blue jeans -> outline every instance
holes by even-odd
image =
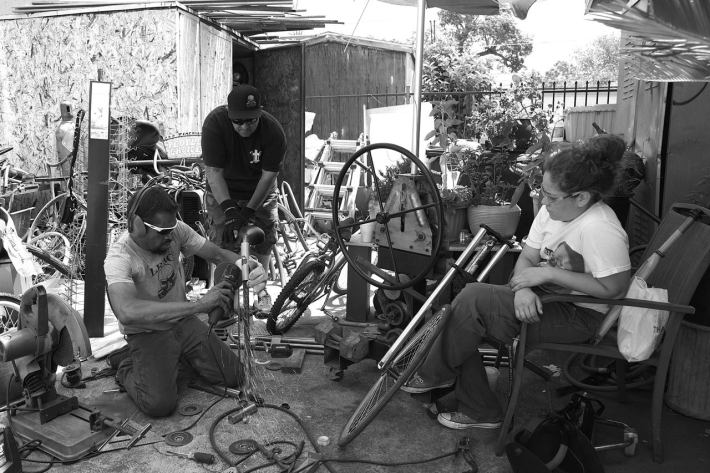
[[[194,372],[209,383],[224,385],[228,387],[239,387],[243,378],[243,367],[239,359],[233,351],[210,331],[208,337],[208,327],[195,316],[188,316],[181,320],[174,328],[164,331],[126,335],[130,356],[126,358],[118,368],[116,378],[142,412],[151,417],[162,417],[170,415],[177,406],[178,396],[178,371]]]
[[[508,344],[519,334],[521,323],[516,319],[514,309],[514,292],[507,286],[473,283],[466,286],[452,301],[452,312],[442,332],[433,345],[418,373],[428,385],[455,379],[455,394],[459,411],[474,419],[481,421],[501,420],[503,412],[495,394],[490,390],[483,362],[478,349],[485,337]],[[540,342],[583,342],[592,338],[604,317],[602,313],[568,303],[551,303],[545,305],[539,322],[528,326],[528,343],[530,347]]]

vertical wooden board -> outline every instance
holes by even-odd
[[[291,185],[300,206],[303,206],[304,182],[304,113],[302,73],[302,55],[300,47],[266,49],[256,52],[254,62],[254,86],[259,89],[263,97],[264,109],[276,117],[283,126],[287,141],[287,151],[281,173],[281,177]]]
[[[200,105],[201,111],[200,124],[209,112],[219,105],[225,104],[232,85],[232,45],[231,40],[226,33],[216,30],[208,25],[200,24],[200,50],[199,54],[200,72]]]
[[[177,21],[178,27],[177,50],[178,60],[177,66],[178,82],[178,132],[197,132],[201,130],[201,121],[202,115],[200,107],[200,70],[200,61],[195,59],[200,57],[200,21],[192,15],[187,14],[181,11],[177,11],[178,17]]]
[[[54,136],[60,114],[59,102],[70,101],[77,108],[88,108],[89,81],[98,78],[98,70],[103,71],[103,80],[112,82],[112,111],[114,117],[123,116],[152,120],[168,134],[174,133],[177,121],[176,28],[173,8],[154,10],[83,14],[6,20],[0,21],[0,35],[5,45],[0,51],[0,68],[3,80],[0,89],[0,140],[15,147],[16,154],[12,154],[13,164],[38,174],[46,174],[44,158],[56,154]],[[85,161],[86,140],[80,148],[79,163]]]
[[[407,71],[408,52],[384,49],[352,43],[348,44],[340,41],[326,41],[306,46],[306,97],[321,95],[355,95],[385,93],[400,93],[405,92],[408,80]],[[320,138],[325,138],[333,131],[337,131],[342,139],[356,139],[363,130],[362,115],[362,105],[386,106],[391,105],[386,97],[379,97],[372,100],[358,97],[344,97],[340,99],[329,99],[307,100],[307,110],[316,113],[316,119],[313,130]]]
[[[675,202],[683,201],[687,202],[687,196],[696,185],[700,179],[710,177],[710,159],[707,151],[710,147],[710,135],[707,131],[710,118],[710,92],[704,83],[694,82],[678,82],[673,85],[671,112],[668,127],[668,137],[663,198],[662,206],[665,212]],[[687,101],[695,96],[694,100]]]

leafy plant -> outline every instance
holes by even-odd
[[[523,151],[535,143],[538,133],[547,132],[549,124],[548,117],[542,106],[542,97],[537,87],[540,82],[538,73],[526,77],[522,76],[515,76],[513,86],[507,89],[499,89],[497,94],[484,97],[476,102],[471,116],[467,117],[467,127],[473,130],[475,135],[485,133],[490,141],[492,147],[518,151]]]
[[[433,102],[430,116],[435,117],[434,124],[434,129],[427,133],[424,139],[427,140],[434,138],[432,144],[437,145],[445,149],[448,147],[450,141],[455,141],[458,135],[450,129],[464,123],[463,120],[457,119],[457,112],[455,106],[459,101],[452,99],[437,102]]]
[[[463,174],[460,182],[471,190],[471,197],[469,201],[471,205],[499,205],[510,199],[517,184],[518,177],[514,170],[514,166],[517,161],[517,156],[505,150],[495,151],[479,150],[452,146],[447,153],[450,161],[458,166]]]
[[[457,185],[453,188],[444,188],[439,185],[439,190],[442,202],[445,207],[458,208],[464,208],[473,204],[474,200],[474,194],[472,188],[468,186]]]

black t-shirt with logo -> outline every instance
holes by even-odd
[[[253,193],[261,176],[262,170],[276,172],[280,171],[286,150],[286,140],[284,130],[278,121],[269,113],[262,111],[258,126],[250,137],[244,139],[235,131],[229,118],[227,106],[221,106],[214,109],[205,119],[202,128],[202,153],[204,164],[211,167],[224,169],[224,176],[231,198],[237,200],[249,199]]]

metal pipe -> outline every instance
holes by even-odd
[[[506,254],[510,247],[508,243],[504,243],[491,259],[489,263],[486,266],[481,272],[477,278],[477,282],[482,282],[486,279],[493,268],[502,258]]]
[[[419,157],[421,107],[421,94],[423,70],[424,34],[425,22],[426,0],[417,0],[417,25],[414,80],[414,90],[415,112],[413,117],[412,150],[415,156]],[[414,173],[415,164],[412,162],[412,168]]]
[[[455,266],[450,268],[442,279],[404,329],[403,331],[378,363],[377,367],[381,370],[388,365],[391,359],[397,354],[400,349],[402,344],[409,339],[410,334],[414,331],[433,304],[438,298],[441,293],[453,279],[457,271],[457,267],[462,267],[475,251],[480,242],[484,237],[487,232],[485,228],[481,228],[455,262]]]

